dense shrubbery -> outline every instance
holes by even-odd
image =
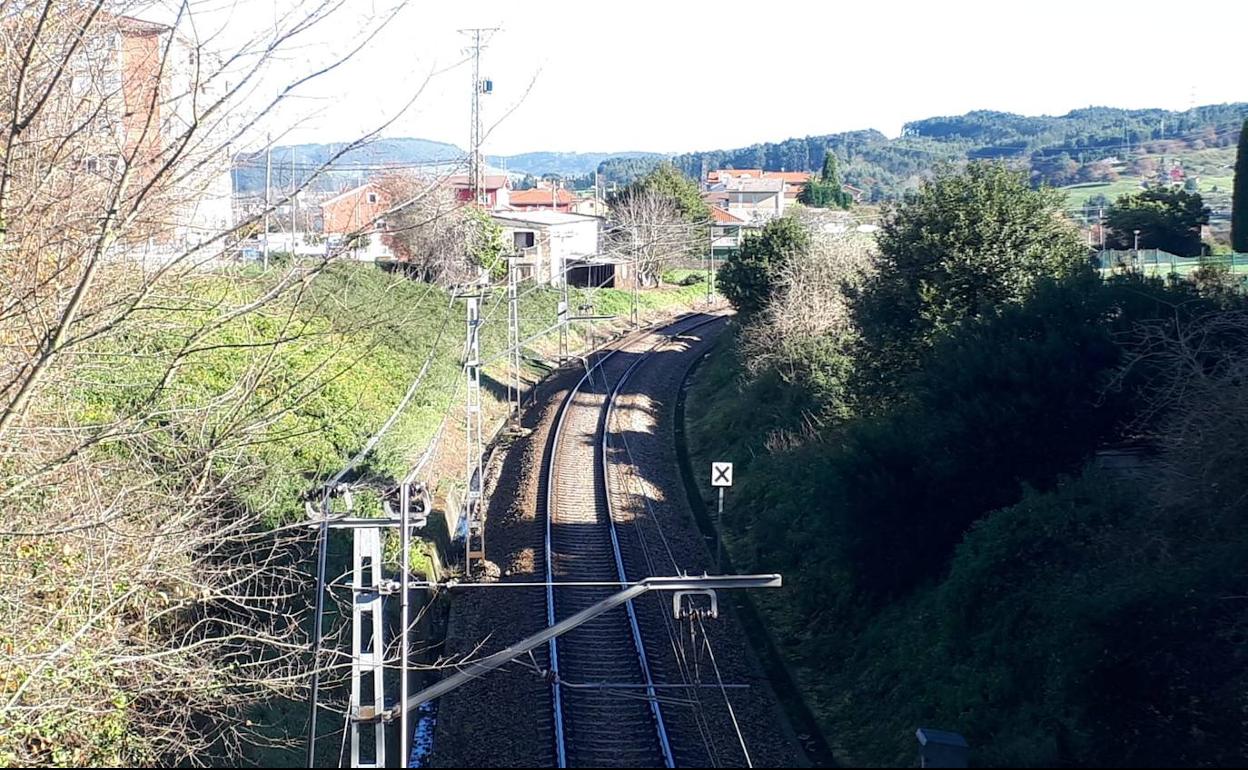
[[[957,729],[970,737],[978,764],[1224,764],[1242,756],[1248,741],[1241,714],[1248,705],[1248,592],[1243,524],[1248,486],[1234,459],[1248,451],[1247,309],[1241,296],[1187,284],[1125,277],[1103,282],[1082,266],[1081,251],[1052,216],[1054,200],[997,168],[947,176],[891,214],[875,276],[848,293],[857,323],[798,334],[784,348],[812,361],[804,370],[841,373],[827,389],[764,356],[743,382],[733,375],[731,348],[721,349],[695,383],[690,437],[693,452],[741,462],[726,535],[739,569],[783,572],[790,589],[785,598],[761,597],[763,609],[818,714],[853,763],[907,763],[916,725]],[[1155,454],[1133,477],[1091,470],[1096,449],[1120,440],[1148,438]],[[746,314],[741,339],[749,340],[767,318],[765,307]],[[764,303],[784,301],[783,288],[762,294]],[[757,341],[741,350],[757,357]]]

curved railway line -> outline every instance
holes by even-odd
[[[713,554],[690,514],[672,427],[677,397],[691,367],[711,346],[728,319],[721,315],[695,314],[618,338],[545,382],[522,419],[528,431],[494,459],[487,527],[500,582],[517,584],[517,590],[468,592],[456,599],[457,612],[447,649],[477,657],[499,651],[506,640],[531,636],[645,577],[713,572]],[[675,767],[791,766],[800,761],[798,744],[732,610],[702,627],[701,617],[673,617],[673,595],[652,592],[534,650],[527,660],[470,683],[441,703],[434,766]]]
[[[607,448],[608,420],[614,398],[633,370],[661,343],[719,318],[708,314],[685,317],[657,332],[661,337],[640,353],[626,346],[604,352],[587,364],[585,374],[566,396],[556,419],[552,451],[547,453],[544,472],[547,477],[545,559],[547,587],[547,624],[552,624],[597,602],[618,589],[609,585],[648,576],[629,573],[614,515],[608,483],[612,455]],[[677,759],[638,612],[631,602],[549,643],[556,764],[561,767],[578,766],[676,767]],[[652,339],[654,333],[633,340]]]

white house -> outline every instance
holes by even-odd
[[[725,256],[740,249],[745,221],[719,206],[712,205],[710,208],[712,217],[712,255],[717,256]]]
[[[505,241],[518,256],[514,264],[521,280],[534,280],[541,284],[562,285],[569,262],[590,259],[599,252],[600,218],[547,210],[496,212],[492,214],[493,220],[503,228]]]
[[[727,197],[726,209],[731,214],[749,224],[759,225],[783,216],[785,208],[785,182],[781,179],[732,178],[724,182],[722,191]]]

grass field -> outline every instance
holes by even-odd
[[[1191,274],[1200,267],[1200,262],[1183,262],[1172,265],[1168,263],[1154,264],[1143,264],[1139,271],[1150,277],[1165,277],[1173,273],[1185,277]],[[1248,258],[1242,263],[1238,262],[1229,268],[1232,275],[1248,277]],[[1115,270],[1103,268],[1101,272],[1106,276],[1113,274]]]
[[[1059,188],[1068,194],[1067,203],[1067,210],[1079,209],[1090,199],[1098,195],[1103,195],[1112,202],[1122,195],[1134,193],[1141,191],[1139,178],[1124,178],[1112,183],[1087,183]],[[1233,181],[1233,176],[1208,176],[1199,178],[1199,192],[1212,202],[1222,196],[1229,196]]]

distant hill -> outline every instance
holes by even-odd
[[[1248,102],[1205,106],[1179,112],[1155,109],[1133,110],[1099,107],[1076,110],[1061,116],[1026,116],[1003,112],[977,111],[958,116],[934,117],[905,124],[901,136],[892,140],[877,131],[857,131],[792,139],[733,149],[686,153],[672,159],[683,172],[696,178],[704,168],[762,168],[768,170],[817,171],[827,149],[839,155],[843,180],[864,190],[873,201],[895,197],[916,186],[937,163],[992,158],[1029,170],[1035,181],[1058,185],[1110,181],[1116,173],[1144,174],[1130,165],[1146,155],[1216,167],[1223,163],[1216,150],[1233,148],[1248,110]]]
[[[916,187],[937,163],[995,158],[1029,171],[1035,182],[1056,185],[1114,183],[1118,177],[1146,177],[1157,164],[1178,162],[1207,176],[1221,176],[1248,112],[1248,102],[1200,106],[1186,111],[1142,110],[1090,107],[1058,116],[1029,116],[990,111],[927,118],[906,124],[900,137],[890,139],[877,130],[860,130],[671,156],[645,152],[603,153],[536,152],[486,158],[491,165],[519,174],[581,176],[600,170],[608,183],[624,184],[668,157],[685,173],[697,179],[705,168],[762,168],[768,170],[817,171],[827,149],[839,155],[843,180],[863,190],[871,201],[895,198]],[[315,189],[338,189],[385,167],[446,168],[449,163],[464,163],[465,151],[454,145],[415,138],[381,139],[338,160],[337,169],[316,182]],[[274,187],[286,187],[290,183],[292,154],[296,179],[302,180],[343,145],[339,144],[307,144],[274,148],[272,162]],[[264,155],[239,156],[235,166],[235,191],[258,194],[264,185]]]
[[[466,152],[455,145],[416,138],[380,139],[348,153],[336,161],[334,170],[325,173],[312,185],[312,189],[335,190],[385,168],[424,168],[445,170],[448,164],[465,163]],[[566,176],[581,176],[595,172],[603,161],[610,158],[647,159],[664,157],[660,154],[643,152],[599,153],[534,152],[507,156],[486,156],[489,166],[511,172],[539,176],[550,173]],[[345,145],[338,144],[306,144],[277,146],[273,148],[271,180],[275,188],[289,188],[292,175],[292,157],[295,180],[302,182]],[[259,194],[263,190],[265,174],[265,157],[262,152],[237,157],[234,166],[235,192]]]
[[[487,160],[492,164],[512,172],[531,174],[539,177],[544,174],[557,174],[563,176],[581,176],[594,173],[606,159],[658,159],[666,157],[662,154],[649,152],[590,153],[534,152],[508,156],[488,156]]]
[[[454,145],[416,138],[379,139],[349,152],[335,162],[335,170],[325,173],[313,183],[312,190],[336,190],[384,167],[431,167],[463,160],[465,152]],[[288,188],[291,182],[293,160],[294,178],[301,183],[343,147],[344,143],[278,145],[272,149],[272,185],[277,189]],[[234,167],[234,190],[239,193],[261,193],[264,187],[265,173],[265,153],[236,156]]]

